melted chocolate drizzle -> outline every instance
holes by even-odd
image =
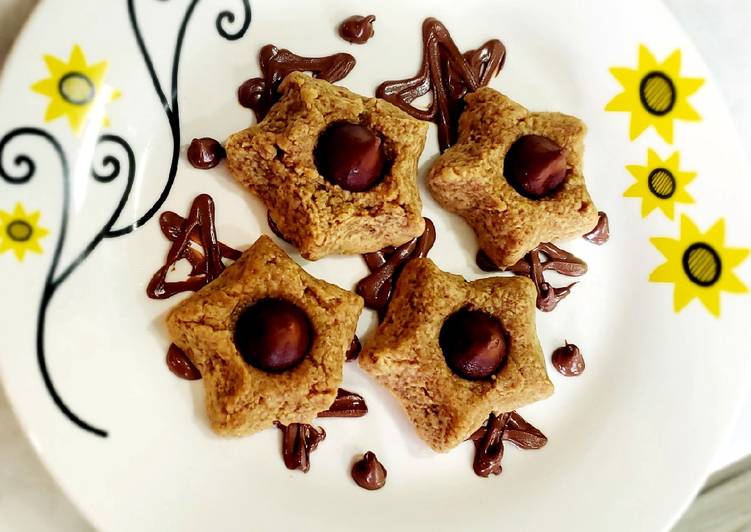
[[[403,266],[409,259],[426,257],[435,242],[436,235],[434,223],[429,219],[425,217],[425,229],[422,235],[413,239],[397,247],[388,247],[372,253],[364,254],[363,257],[371,273],[360,281],[356,288],[356,292],[364,299],[366,307],[378,311],[381,318],[384,314],[394,287]]]
[[[310,467],[310,455],[325,438],[326,434],[323,428],[316,428],[308,424],[296,423],[292,423],[286,426],[279,422],[275,422],[275,426],[282,431],[282,453],[284,462],[286,467],[291,470],[298,469],[305,473],[309,471]]]
[[[194,199],[187,219],[171,211],[164,211],[159,218],[161,231],[172,243],[164,265],[152,277],[146,289],[147,295],[154,299],[164,299],[184,291],[196,291],[218,277],[225,268],[222,259],[236,260],[241,256],[241,252],[223,244],[217,240],[215,222],[215,206],[212,198],[206,194],[201,194]],[[181,259],[185,259],[191,264],[191,271],[186,281],[166,282],[167,272]],[[201,247],[202,251],[196,248],[196,245]]]
[[[319,413],[317,417],[321,418],[332,417],[343,417],[348,418],[364,416],[368,411],[364,398],[359,394],[340,388],[337,392],[336,398],[330,407],[326,410]]]
[[[570,277],[578,277],[584,275],[587,271],[587,266],[585,262],[574,255],[550,243],[541,243],[515,264],[511,266],[506,270],[518,275],[528,276],[534,282],[537,289],[537,308],[545,312],[552,311],[562,299],[569,295],[575,283],[562,287],[552,287],[544,278],[544,271],[552,271]],[[484,271],[501,271],[483,250],[479,250],[476,257],[476,264]]]
[[[286,49],[280,49],[273,45],[269,44],[260,49],[259,58],[262,77],[253,78],[246,81],[238,88],[238,100],[241,105],[254,111],[257,121],[262,121],[269,109],[279,98],[277,91],[280,83],[289,73],[297,71],[310,73],[315,77],[332,83],[341,80],[354,68],[356,61],[352,55],[345,53],[339,53],[323,57],[308,57],[300,56]]]
[[[547,437],[539,430],[527,422],[516,412],[512,411],[498,416],[491,413],[485,424],[472,434],[469,439],[473,441],[475,448],[475,455],[473,463],[473,469],[478,476],[487,477],[491,474],[497,475],[501,473],[502,469],[501,463],[504,451],[503,441],[507,441],[522,449],[528,450],[542,448],[547,442]]]
[[[353,15],[344,20],[340,25],[338,31],[339,35],[345,40],[351,43],[358,44],[365,44],[374,34],[373,23],[377,18],[373,15],[364,16]]]
[[[428,18],[423,23],[422,29],[423,43],[423,54],[421,66],[417,74],[410,78],[383,82],[376,91],[377,96],[386,100],[418,119],[437,123],[440,149],[444,151],[456,141],[458,119],[463,109],[463,99],[466,94],[488,84],[493,77],[499,73],[505,61],[506,51],[504,45],[497,39],[488,41],[479,48],[462,54],[453,40],[445,26],[435,18]],[[434,99],[427,109],[421,109],[412,105],[413,101],[431,91]]]
[[[356,360],[359,356],[362,349],[362,346],[359,338],[355,335],[348,350],[346,354],[346,361],[348,362]]]
[[[607,242],[609,238],[609,222],[607,214],[602,211],[598,211],[598,221],[595,227],[590,232],[583,235],[583,238],[596,245],[601,245]]]
[[[189,380],[197,380],[201,379],[201,374],[200,372],[187,356],[184,351],[174,344],[171,344],[166,355],[166,362],[169,369],[173,374],[182,379]]]

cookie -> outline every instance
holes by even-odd
[[[447,451],[463,441],[482,424],[491,412],[500,414],[548,397],[553,391],[535,329],[535,287],[529,279],[521,277],[496,277],[469,282],[457,275],[441,272],[430,259],[415,259],[406,264],[400,276],[386,315],[373,338],[366,344],[359,359],[361,367],[398,398],[420,437],[435,451]]]
[[[342,369],[363,305],[362,299],[355,294],[310,276],[292,260],[268,236],[262,236],[216,279],[181,303],[169,313],[166,322],[172,341],[183,350],[202,375],[205,388],[206,410],[213,430],[222,435],[246,435],[271,427],[276,420],[282,423],[308,423],[333,403],[342,379]]]
[[[431,169],[427,181],[430,192],[444,208],[461,216],[473,227],[481,248],[501,268],[510,267],[541,242],[578,237],[591,230],[598,222],[597,210],[587,190],[582,169],[583,141],[587,127],[578,118],[558,113],[533,113],[492,88],[482,88],[465,97],[466,107],[460,118],[457,143],[441,155]]]
[[[331,254],[362,254],[401,244],[423,233],[424,225],[416,179],[417,163],[423,148],[428,124],[412,117],[386,101],[357,95],[348,90],[297,72],[288,75],[279,87],[283,95],[261,123],[232,135],[226,143],[228,166],[234,178],[262,200],[268,209],[270,218],[287,240],[297,247],[304,259],[315,260]]]

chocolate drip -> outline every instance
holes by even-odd
[[[332,83],[342,79],[354,68],[356,61],[352,55],[345,53],[339,53],[322,57],[306,57],[297,55],[286,49],[280,49],[270,44],[265,46],[260,50],[259,59],[262,77],[254,78],[245,81],[238,89],[238,100],[241,105],[254,111],[257,121],[261,121],[278,98],[277,90],[280,83],[289,73],[297,71],[310,73],[315,77]]]
[[[501,462],[503,457],[504,450],[502,438],[505,427],[510,416],[508,412],[497,417],[493,414],[490,415],[483,433],[477,437],[473,434],[472,438],[475,445],[475,455],[473,463],[473,470],[478,476],[487,477],[491,474],[498,475],[502,472]]]
[[[182,379],[189,380],[197,380],[201,379],[200,371],[196,368],[187,356],[184,351],[174,344],[170,344],[166,357],[166,362],[169,369],[173,374]]]
[[[340,25],[338,31],[339,35],[348,42],[358,44],[365,44],[374,34],[373,23],[376,19],[375,15],[362,16],[354,15],[344,20]]]
[[[596,245],[601,245],[608,241],[609,237],[609,222],[607,214],[602,211],[598,211],[598,221],[595,227],[590,232],[583,235],[583,238]]]
[[[552,364],[558,372],[565,376],[577,376],[584,372],[585,366],[585,362],[580,350],[576,345],[565,342],[565,345],[558,348],[552,353]]]
[[[275,422],[275,426],[282,431],[282,453],[284,462],[286,467],[291,470],[298,469],[305,473],[310,470],[310,455],[325,438],[326,434],[323,428],[316,428],[308,424],[296,423],[292,423],[286,426],[279,422]]]
[[[147,295],[154,299],[164,299],[183,291],[196,291],[218,277],[225,268],[222,259],[236,260],[241,256],[241,252],[223,244],[217,240],[215,222],[215,206],[212,198],[206,194],[201,194],[194,199],[187,220],[172,211],[164,211],[159,218],[161,231],[172,243],[164,265],[152,277],[146,289]],[[181,259],[186,259],[191,265],[191,271],[186,281],[166,282],[166,276],[171,267]],[[196,249],[196,245],[201,247],[202,251]]]
[[[547,442],[547,438],[543,433],[523,419],[516,411],[514,411],[496,416],[491,413],[486,423],[472,434],[469,439],[475,443],[475,456],[473,464],[473,469],[477,475],[486,477],[492,474],[498,475],[502,472],[501,462],[503,455],[503,441],[507,441],[522,449],[528,450],[542,448]]]
[[[319,413],[317,417],[321,418],[330,417],[344,417],[348,418],[355,417],[361,417],[368,413],[368,409],[363,397],[356,393],[341,388],[337,390],[337,395],[331,406],[326,410]]]
[[[442,152],[455,143],[457,130],[458,118],[463,109],[463,99],[466,94],[488,84],[491,79],[498,74],[504,63],[506,53],[504,45],[498,40],[490,40],[476,50],[471,50],[462,55],[444,25],[434,18],[428,18],[423,23],[422,29],[423,41],[423,54],[421,66],[417,74],[410,78],[384,82],[377,88],[376,95],[388,101],[418,119],[435,122],[438,126],[439,144]],[[413,101],[431,91],[434,99],[427,109],[421,109],[412,105]]]
[[[365,307],[379,311],[382,317],[390,300],[394,285],[402,268],[407,261],[414,258],[425,258],[433,245],[436,237],[435,227],[431,220],[425,218],[425,229],[422,235],[411,240],[397,247],[388,247],[381,250],[363,255],[366,263],[371,271],[371,274],[362,279],[358,284],[356,288],[357,293],[365,300]]]
[[[359,338],[355,335],[352,341],[349,349],[346,354],[346,361],[348,362],[356,360],[358,358],[362,348]]]
[[[538,309],[547,312],[552,311],[562,299],[569,295],[575,283],[562,287],[552,287],[544,278],[544,271],[552,271],[570,277],[578,277],[584,275],[587,271],[586,263],[574,255],[550,243],[541,243],[524,257],[506,270],[515,274],[530,277],[535,284],[538,293],[536,302]],[[501,270],[484,251],[479,250],[476,256],[476,263],[481,270],[489,272]]]

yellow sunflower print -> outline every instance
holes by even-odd
[[[650,126],[654,127],[667,143],[673,143],[674,120],[698,121],[702,119],[687,99],[700,88],[705,81],[700,78],[680,77],[681,63],[681,51],[676,50],[660,64],[646,46],[641,45],[639,49],[638,65],[636,69],[621,67],[614,67],[609,70],[622,86],[624,90],[607,104],[606,111],[625,112],[631,113],[630,124],[630,139],[634,140]]]
[[[106,104],[120,97],[120,92],[103,83],[108,66],[107,62],[103,61],[89,66],[79,45],[75,45],[67,62],[50,55],[44,55],[44,61],[51,76],[32,84],[31,90],[50,98],[44,118],[46,123],[63,116],[67,117],[70,126],[76,134],[80,133],[89,115],[101,121],[105,126],[109,126],[109,120],[105,113]]]
[[[48,235],[49,231],[38,225],[41,212],[26,213],[21,203],[17,203],[12,213],[0,210],[0,255],[12,249],[18,261],[23,261],[26,253],[31,252],[41,254],[43,250],[39,243],[40,239]]]
[[[663,254],[667,261],[652,272],[649,279],[653,283],[674,283],[674,311],[679,312],[694,299],[698,298],[710,313],[716,317],[720,317],[720,295],[722,291],[733,293],[745,293],[749,290],[732,270],[739,265],[748,257],[750,249],[726,247],[724,243],[725,237],[725,226],[724,219],[719,219],[706,233],[702,233],[698,228],[686,215],[681,215],[680,234],[678,239],[660,237],[650,238],[652,244]]]
[[[625,197],[642,198],[641,211],[642,218],[646,218],[652,211],[659,208],[670,220],[674,219],[676,203],[690,204],[694,203],[694,199],[686,190],[686,186],[696,178],[696,172],[688,172],[680,170],[680,155],[677,151],[664,161],[654,150],[648,149],[647,166],[627,165],[627,169],[636,180],[624,193]]]

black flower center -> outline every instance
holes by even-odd
[[[6,232],[10,239],[17,242],[24,242],[29,240],[33,233],[33,229],[31,225],[25,221],[21,220],[15,220],[6,225]]]
[[[60,78],[58,89],[63,99],[69,103],[75,105],[83,105],[88,103],[93,100],[95,93],[95,87],[92,81],[86,76],[79,72],[69,72]]]
[[[652,194],[661,199],[668,199],[674,195],[676,188],[676,182],[675,178],[671,172],[664,168],[655,168],[649,173],[647,185]]]
[[[691,281],[700,286],[707,287],[711,286],[719,280],[722,269],[722,264],[720,256],[714,248],[707,244],[702,242],[698,242],[689,246],[685,251],[682,258],[682,262],[685,273]]]
[[[663,116],[669,113],[673,108],[676,102],[676,93],[675,86],[672,80],[662,72],[654,71],[647,74],[641,81],[639,89],[639,94],[642,105],[649,113],[659,116]]]

